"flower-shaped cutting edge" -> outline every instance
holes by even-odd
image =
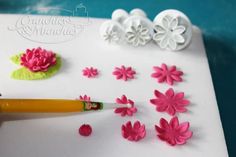
[[[168,114],[173,116],[178,112],[183,113],[181,112],[186,112],[187,110],[185,107],[190,104],[189,100],[185,99],[184,98],[184,94],[185,93],[181,92],[175,94],[173,89],[171,88],[169,88],[165,93],[165,94],[162,93],[157,90],[154,91],[154,93],[156,97],[155,99],[151,99],[150,102],[156,106],[156,110],[160,112],[167,112]]]
[[[111,43],[112,42],[116,42],[120,40],[120,36],[119,36],[118,32],[114,31],[113,29],[109,27],[110,28],[107,28],[104,35],[103,34],[103,39],[108,42]]]
[[[147,44],[148,40],[149,42],[151,38],[150,36],[149,29],[145,27],[140,24],[134,25],[133,23],[127,30],[125,35],[127,42],[133,45],[134,46],[140,46],[140,45],[142,46],[146,44]]]
[[[121,129],[122,135],[124,138],[129,140],[130,141],[138,141],[144,138],[146,134],[146,132],[145,125],[140,123],[139,121],[134,122],[133,127],[131,121],[126,122],[128,123],[122,125]]]
[[[121,116],[127,116],[125,115],[131,116],[135,113],[137,112],[137,108],[134,106],[134,102],[132,100],[128,99],[126,99],[128,98],[124,95],[123,94],[121,98],[116,98],[116,103],[119,104],[130,104],[130,107],[125,107],[117,108],[113,111],[116,112],[114,113],[121,114]]]
[[[185,39],[182,34],[184,33],[186,29],[183,25],[179,25],[179,23],[178,18],[174,18],[170,16],[164,16],[162,20],[162,25],[157,25],[159,24],[154,25],[154,29],[156,32],[153,36],[153,40],[155,40],[160,46],[160,47],[164,49],[168,47],[172,50],[176,50],[178,44],[184,44],[185,40]]]
[[[156,78],[157,78],[159,83],[165,82],[166,81],[169,85],[173,85],[174,80],[175,81],[178,82],[182,82],[182,78],[181,77],[183,74],[183,72],[176,69],[176,66],[170,66],[170,68],[168,68],[166,64],[162,64],[161,67],[155,66],[153,68],[155,72],[153,73],[152,73],[151,77]]]
[[[48,71],[48,67],[49,68],[57,63],[56,56],[56,54],[51,51],[46,50],[39,47],[37,48],[33,48],[32,50],[28,49],[26,51],[21,57],[20,60],[21,61],[20,64],[28,69],[32,72],[44,72]]]
[[[98,70],[96,68],[90,67],[91,68],[87,67],[86,68],[82,70],[84,76],[88,77],[89,78],[93,78],[97,76],[98,74]]]
[[[115,70],[113,71],[113,75],[116,75],[116,79],[124,79],[122,80],[127,81],[129,79],[134,79],[134,75],[137,73],[130,67],[127,67],[127,68],[123,65],[119,68],[120,67],[115,67]]]
[[[193,133],[189,129],[190,125],[189,122],[184,122],[179,124],[179,121],[177,117],[173,117],[170,121],[169,123],[163,118],[161,118],[160,122],[160,126],[155,125],[155,128],[158,134],[156,135],[163,141],[165,141],[172,146],[178,145],[182,145],[186,143],[187,140],[191,138]]]

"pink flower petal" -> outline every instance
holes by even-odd
[[[157,98],[164,98],[166,96],[157,90],[155,90],[154,93]]]
[[[174,94],[175,94],[173,89],[171,88],[169,88],[165,93],[166,96],[170,97],[170,98],[174,96]]]
[[[163,118],[160,119],[160,124],[161,128],[168,129],[169,129],[169,125],[167,121]]]
[[[188,139],[192,137],[193,134],[192,131],[188,131],[184,133],[179,136],[184,139]]]
[[[172,128],[175,128],[179,126],[179,122],[177,117],[173,117],[170,121],[170,124]]]
[[[184,122],[180,124],[177,128],[178,131],[182,133],[187,131],[189,128],[189,122]]]
[[[169,71],[172,72],[176,71],[176,66],[171,66]]]
[[[156,125],[155,124],[155,128],[158,133],[164,133],[165,131],[165,130]]]
[[[183,99],[184,97],[184,92],[180,92],[176,94],[175,97],[176,100]]]
[[[123,103],[123,104],[127,104],[128,101],[126,96],[124,95],[122,95],[121,99]]]
[[[160,112],[164,112],[167,108],[169,106],[163,106],[165,105],[161,106],[158,106],[157,105],[156,110]]]
[[[168,70],[167,65],[163,63],[161,66],[161,68],[165,71],[167,71]]]
[[[123,112],[123,108],[116,108],[114,112],[116,113],[120,113]]]
[[[175,108],[172,106],[168,106],[167,111],[168,114],[172,116],[174,116],[176,112]]]

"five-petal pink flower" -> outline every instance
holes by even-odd
[[[182,78],[181,77],[183,74],[183,72],[176,69],[176,65],[175,67],[174,65],[169,68],[168,68],[166,64],[163,63],[161,66],[162,67],[154,66],[153,68],[155,72],[153,73],[152,73],[151,77],[156,78],[157,78],[157,79],[159,83],[166,82],[170,85],[173,85],[174,81],[178,82],[182,82]]]
[[[93,78],[97,76],[98,74],[98,70],[96,68],[90,67],[91,68],[87,67],[86,68],[82,70],[84,76],[88,77],[89,78]]]
[[[56,58],[56,54],[51,51],[46,50],[39,47],[38,48],[34,48],[31,50],[29,49],[28,48],[24,54],[23,53],[20,59],[21,63],[20,64],[28,69],[33,72],[44,72],[48,71],[48,68],[55,65],[57,61]]]
[[[190,102],[186,99],[184,99],[184,94],[185,93],[181,92],[175,94],[173,89],[171,88],[169,88],[165,93],[165,94],[162,93],[157,90],[154,91],[154,93],[156,97],[155,99],[151,99],[150,102],[156,106],[156,110],[160,112],[166,112],[172,116],[176,114],[176,112],[185,112],[188,110],[185,108]]]
[[[128,123],[122,125],[121,129],[122,135],[124,138],[129,140],[130,141],[138,141],[144,138],[146,134],[146,132],[145,125],[140,123],[139,121],[134,122],[133,127],[131,121],[126,122]]]
[[[137,73],[131,68],[133,67],[126,67],[123,65],[119,68],[120,67],[115,67],[115,70],[113,71],[113,75],[117,76],[116,77],[116,79],[124,79],[122,80],[126,81],[130,79],[134,79],[134,75]]]
[[[128,99],[126,99],[128,98],[124,95],[123,94],[121,98],[117,98],[116,101],[117,104],[130,104],[130,107],[126,107],[116,108],[114,112],[118,114],[121,114],[121,116],[127,116],[125,115],[131,116],[135,113],[137,112],[137,108],[134,106],[134,102],[132,100]]]
[[[173,117],[170,121],[169,123],[163,118],[161,118],[160,122],[160,126],[155,125],[155,128],[158,134],[157,135],[162,141],[166,141],[168,144],[172,145],[172,146],[185,144],[188,139],[191,138],[193,133],[189,129],[190,125],[189,122],[184,122],[179,124],[179,121],[177,117]]]

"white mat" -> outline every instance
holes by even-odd
[[[0,138],[0,157],[7,157],[93,157],[91,156],[102,157],[108,156],[115,157],[155,157],[159,156],[164,157],[226,157],[228,156],[224,137],[211,77],[200,30],[195,27],[191,45],[186,50],[179,52],[174,52],[162,51],[155,45],[151,43],[144,47],[140,48],[136,48],[125,46],[108,45],[101,40],[98,32],[100,24],[105,20],[101,19],[90,19],[90,24],[73,40],[56,44],[45,44],[33,42],[26,39],[21,36],[15,31],[9,31],[8,27],[14,25],[19,17],[15,15],[0,15],[0,91],[4,97],[15,98],[63,98],[72,99],[84,94],[90,95],[94,101],[114,102],[115,98],[125,94],[137,103],[138,113],[131,117],[124,118],[114,114],[111,110],[101,112],[58,116],[46,115],[39,115],[35,116],[31,115],[1,115]],[[157,89],[163,92],[171,86],[164,84],[159,84],[149,75],[153,72],[152,67],[155,65],[159,66],[162,62],[168,65],[175,65],[185,73],[183,77],[184,82],[175,84],[173,87],[175,91],[184,91],[191,103],[188,107],[189,111],[186,113],[178,114],[180,121],[190,121],[193,133],[193,137],[183,146],[172,147],[157,138],[154,128],[154,124],[159,124],[159,119],[163,117],[169,120],[171,117],[165,113],[160,113],[155,111],[155,107],[149,103],[150,98],[154,97],[154,90]],[[50,79],[39,81],[21,81],[10,79],[11,72],[17,68],[9,59],[9,57],[28,48],[33,48],[38,46],[55,51],[63,57],[63,66],[60,72]],[[129,120],[133,121],[138,120],[146,124],[147,132],[146,138],[136,143],[128,141],[122,138],[120,129],[121,125]],[[137,71],[136,79],[127,82],[121,81],[117,81],[112,74],[114,67],[122,65],[131,66]],[[94,66],[100,70],[100,76],[95,79],[88,79],[82,76],[81,70],[87,66]],[[77,130],[82,123],[88,123],[92,125],[93,129],[93,135],[87,138],[82,137],[77,134]]]

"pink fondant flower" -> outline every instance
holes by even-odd
[[[82,96],[80,94],[79,100],[89,102],[91,102],[90,97],[86,95]]]
[[[157,79],[159,83],[166,82],[170,85],[173,85],[174,81],[178,82],[182,82],[182,78],[180,77],[184,74],[182,73],[184,72],[176,70],[176,66],[171,66],[169,69],[166,64],[162,64],[161,67],[155,66],[153,68],[155,72],[153,73],[152,73],[151,77],[156,78],[157,78]]]
[[[117,98],[116,101],[117,104],[129,104],[130,106],[131,107],[126,107],[116,108],[114,112],[118,114],[121,114],[121,116],[126,116],[126,115],[130,116],[134,115],[132,114],[137,112],[137,108],[134,106],[134,102],[132,100],[128,99],[126,99],[128,98],[124,95],[123,94],[121,98]]]
[[[145,125],[140,123],[139,121],[136,121],[132,127],[132,125],[131,121],[126,122],[128,123],[122,125],[121,129],[122,135],[124,138],[129,140],[130,141],[138,141],[144,138],[146,134],[146,132]]]
[[[189,126],[190,126],[189,122],[184,122],[179,124],[179,121],[177,117],[173,117],[170,121],[169,123],[163,118],[161,118],[160,122],[160,126],[155,125],[155,128],[158,134],[157,135],[162,141],[166,141],[168,143],[173,146],[177,144],[178,145],[180,145],[185,144],[188,139],[192,137],[192,131],[189,131]]]
[[[184,94],[185,93],[181,92],[175,94],[173,89],[171,88],[169,88],[165,93],[165,94],[162,93],[157,90],[154,91],[154,93],[156,97],[155,99],[151,99],[150,102],[156,106],[156,110],[160,112],[166,112],[171,115],[173,116],[177,112],[185,112],[188,110],[185,108],[190,102],[186,99],[184,99]]]
[[[84,76],[89,77],[87,78],[92,78],[97,76],[98,74],[98,70],[96,68],[90,67],[91,68],[87,67],[86,68],[82,70]]]
[[[85,124],[81,125],[78,131],[81,136],[90,136],[92,132],[92,127],[88,124]]]
[[[46,50],[39,47],[37,48],[33,48],[32,50],[28,49],[27,48],[26,53],[23,54],[20,59],[21,61],[21,63],[20,64],[28,69],[33,72],[37,72],[41,71],[42,72],[46,72],[50,67],[55,65],[56,63],[56,54],[51,51]]]
[[[113,75],[116,75],[116,79],[124,79],[122,80],[127,81],[129,79],[134,79],[134,75],[137,73],[130,67],[127,67],[127,68],[123,65],[119,68],[120,67],[115,67],[115,70],[113,71]]]

